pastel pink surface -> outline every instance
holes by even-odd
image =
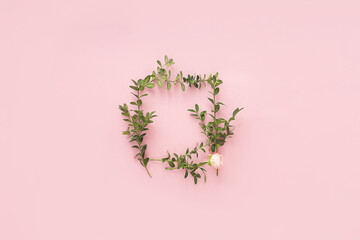
[[[1,29],[0,56],[0,240],[120,239],[208,239],[301,240],[305,239],[360,240],[360,124],[360,27],[359,2],[339,0],[255,1],[73,1],[4,1],[0,2],[0,23]],[[117,105],[131,100],[129,89],[130,79],[142,78],[156,67],[155,61],[167,54],[174,59],[173,73],[181,70],[187,73],[219,73],[224,82],[219,97],[227,105],[222,113],[228,114],[237,107],[245,107],[236,120],[236,134],[221,151],[224,156],[224,165],[217,178],[214,169],[208,168],[208,183],[195,186],[191,180],[184,180],[182,172],[168,172],[159,162],[148,165],[153,177],[149,178],[144,169],[133,158],[134,152],[121,132],[125,128]],[[206,91],[188,91],[184,93],[176,87],[173,91],[155,90],[144,106],[159,113],[147,139],[150,155],[161,158],[167,150],[179,152],[201,140],[200,128],[185,110],[196,102],[207,108]]]

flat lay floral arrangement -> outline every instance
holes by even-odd
[[[224,82],[218,78],[218,73],[208,75],[190,75],[184,76],[181,70],[177,75],[174,80],[171,80],[172,72],[167,68],[176,63],[165,55],[163,64],[159,59],[157,69],[143,79],[132,80],[133,85],[130,85],[131,93],[134,97],[134,101],[130,102],[130,106],[126,104],[119,105],[123,119],[127,124],[127,129],[122,133],[129,136],[129,141],[137,151],[135,157],[145,168],[150,177],[152,177],[147,167],[149,162],[156,161],[166,164],[166,170],[173,170],[180,169],[184,171],[184,176],[186,179],[189,175],[193,178],[195,185],[202,176],[206,183],[206,171],[205,166],[208,165],[216,169],[217,175],[219,170],[223,165],[223,156],[219,154],[219,148],[224,146],[227,141],[234,133],[234,126],[230,124],[234,121],[236,116],[243,108],[236,108],[228,119],[217,117],[217,114],[224,103],[217,101],[216,98],[220,91],[220,85]],[[146,154],[147,146],[143,141],[150,126],[156,116],[154,111],[145,111],[142,107],[143,101],[148,94],[143,92],[146,89],[151,89],[157,86],[161,88],[165,85],[168,90],[179,84],[184,92],[187,87],[193,87],[199,89],[207,87],[207,84],[211,88],[209,100],[212,106],[210,111],[200,109],[199,105],[195,104],[193,109],[188,109],[191,115],[199,122],[200,130],[206,137],[206,141],[200,143],[190,148],[186,148],[183,153],[167,153],[164,158],[158,159],[151,158]],[[200,150],[206,153],[208,149],[208,161],[196,162],[194,160],[199,157]]]

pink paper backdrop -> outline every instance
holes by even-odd
[[[113,0],[97,1],[66,0],[58,1],[20,1],[2,0],[0,4],[0,84],[0,240],[50,240],[174,239],[319,240],[360,240],[360,107],[360,5],[358,1],[331,0],[263,1],[117,1]],[[117,105],[131,100],[128,86],[131,80],[143,77],[155,68],[157,60],[166,54],[175,59],[174,72],[181,70],[187,73],[219,73],[224,82],[220,97],[227,105],[222,113],[227,114],[237,107],[245,107],[236,121],[236,134],[222,151],[226,162],[217,178],[213,169],[209,169],[208,183],[195,186],[191,179],[183,180],[183,172],[167,172],[159,162],[148,165],[153,177],[149,178],[144,169],[133,158],[134,152],[121,132],[125,128]],[[200,128],[185,110],[196,102],[207,108],[206,91],[188,91],[184,94],[177,88],[172,91],[155,90],[144,106],[157,111],[159,116],[152,127],[147,140],[151,157],[162,157],[167,149],[179,152],[201,140]]]

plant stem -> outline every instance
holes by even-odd
[[[216,106],[215,95],[216,83],[216,79],[214,82],[213,94],[214,108],[214,120],[215,136],[215,153],[218,153],[217,136],[218,138],[218,129],[217,131],[218,126],[216,116]],[[218,176],[218,169],[216,169],[216,176]]]
[[[148,168],[145,166],[145,168],[147,172],[150,177],[151,179],[152,177],[149,171],[148,172]]]
[[[140,104],[139,106],[138,102],[140,99],[140,90],[138,86],[137,93],[137,109],[139,113],[140,111]],[[141,156],[141,145],[139,141],[140,140],[137,140],[138,148],[140,152],[141,159],[143,162],[144,164],[144,160],[145,160],[143,156]],[[152,178],[152,177],[145,163],[144,166],[150,178]],[[138,134],[141,134],[142,132],[141,128],[138,132]],[[140,118],[138,118],[139,120],[140,123]],[[135,123],[134,124],[135,126]]]
[[[216,99],[215,95],[216,83],[216,79],[214,82],[213,93],[213,97],[214,113],[214,122],[215,138],[215,150],[216,154],[218,150],[217,142],[217,138],[218,130],[217,131],[218,126],[216,116]]]

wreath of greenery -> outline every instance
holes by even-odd
[[[129,142],[134,144],[131,146],[138,151],[135,157],[145,168],[150,177],[152,176],[148,170],[147,166],[150,161],[157,161],[168,164],[167,170],[181,169],[185,170],[185,179],[190,174],[193,178],[195,185],[201,177],[200,170],[203,174],[204,178],[204,182],[206,182],[206,170],[203,165],[212,166],[210,159],[214,155],[209,155],[209,161],[203,162],[194,162],[194,157],[198,158],[198,154],[199,150],[206,152],[205,147],[213,154],[217,154],[219,148],[225,144],[227,139],[233,135],[234,127],[230,123],[235,120],[236,114],[244,108],[236,108],[229,119],[219,118],[217,117],[220,107],[224,103],[216,101],[216,97],[220,90],[219,86],[224,82],[218,78],[218,73],[209,76],[191,75],[183,76],[182,70],[177,74],[175,80],[171,80],[171,71],[167,68],[176,63],[172,59],[165,56],[163,65],[158,59],[158,65],[157,69],[143,79],[139,79],[136,81],[132,80],[133,84],[129,86],[133,90],[132,94],[136,99],[129,104],[135,106],[131,110],[127,104],[119,105],[121,111],[125,122],[127,122],[127,129],[122,133],[130,138]],[[187,148],[185,152],[181,154],[173,153],[174,154],[167,153],[167,157],[160,159],[149,158],[146,153],[147,145],[143,141],[149,126],[153,122],[152,118],[156,117],[155,111],[149,112],[145,112],[142,108],[143,98],[149,94],[142,92],[146,89],[153,89],[157,84],[159,88],[165,85],[169,91],[172,85],[181,85],[182,90],[185,91],[186,86],[200,89],[208,84],[211,88],[209,100],[213,106],[210,112],[203,110],[201,111],[199,105],[196,103],[194,109],[188,109],[192,116],[196,118],[199,122],[202,132],[206,137],[206,141],[202,142],[191,149]],[[207,117],[210,118],[207,122]]]

